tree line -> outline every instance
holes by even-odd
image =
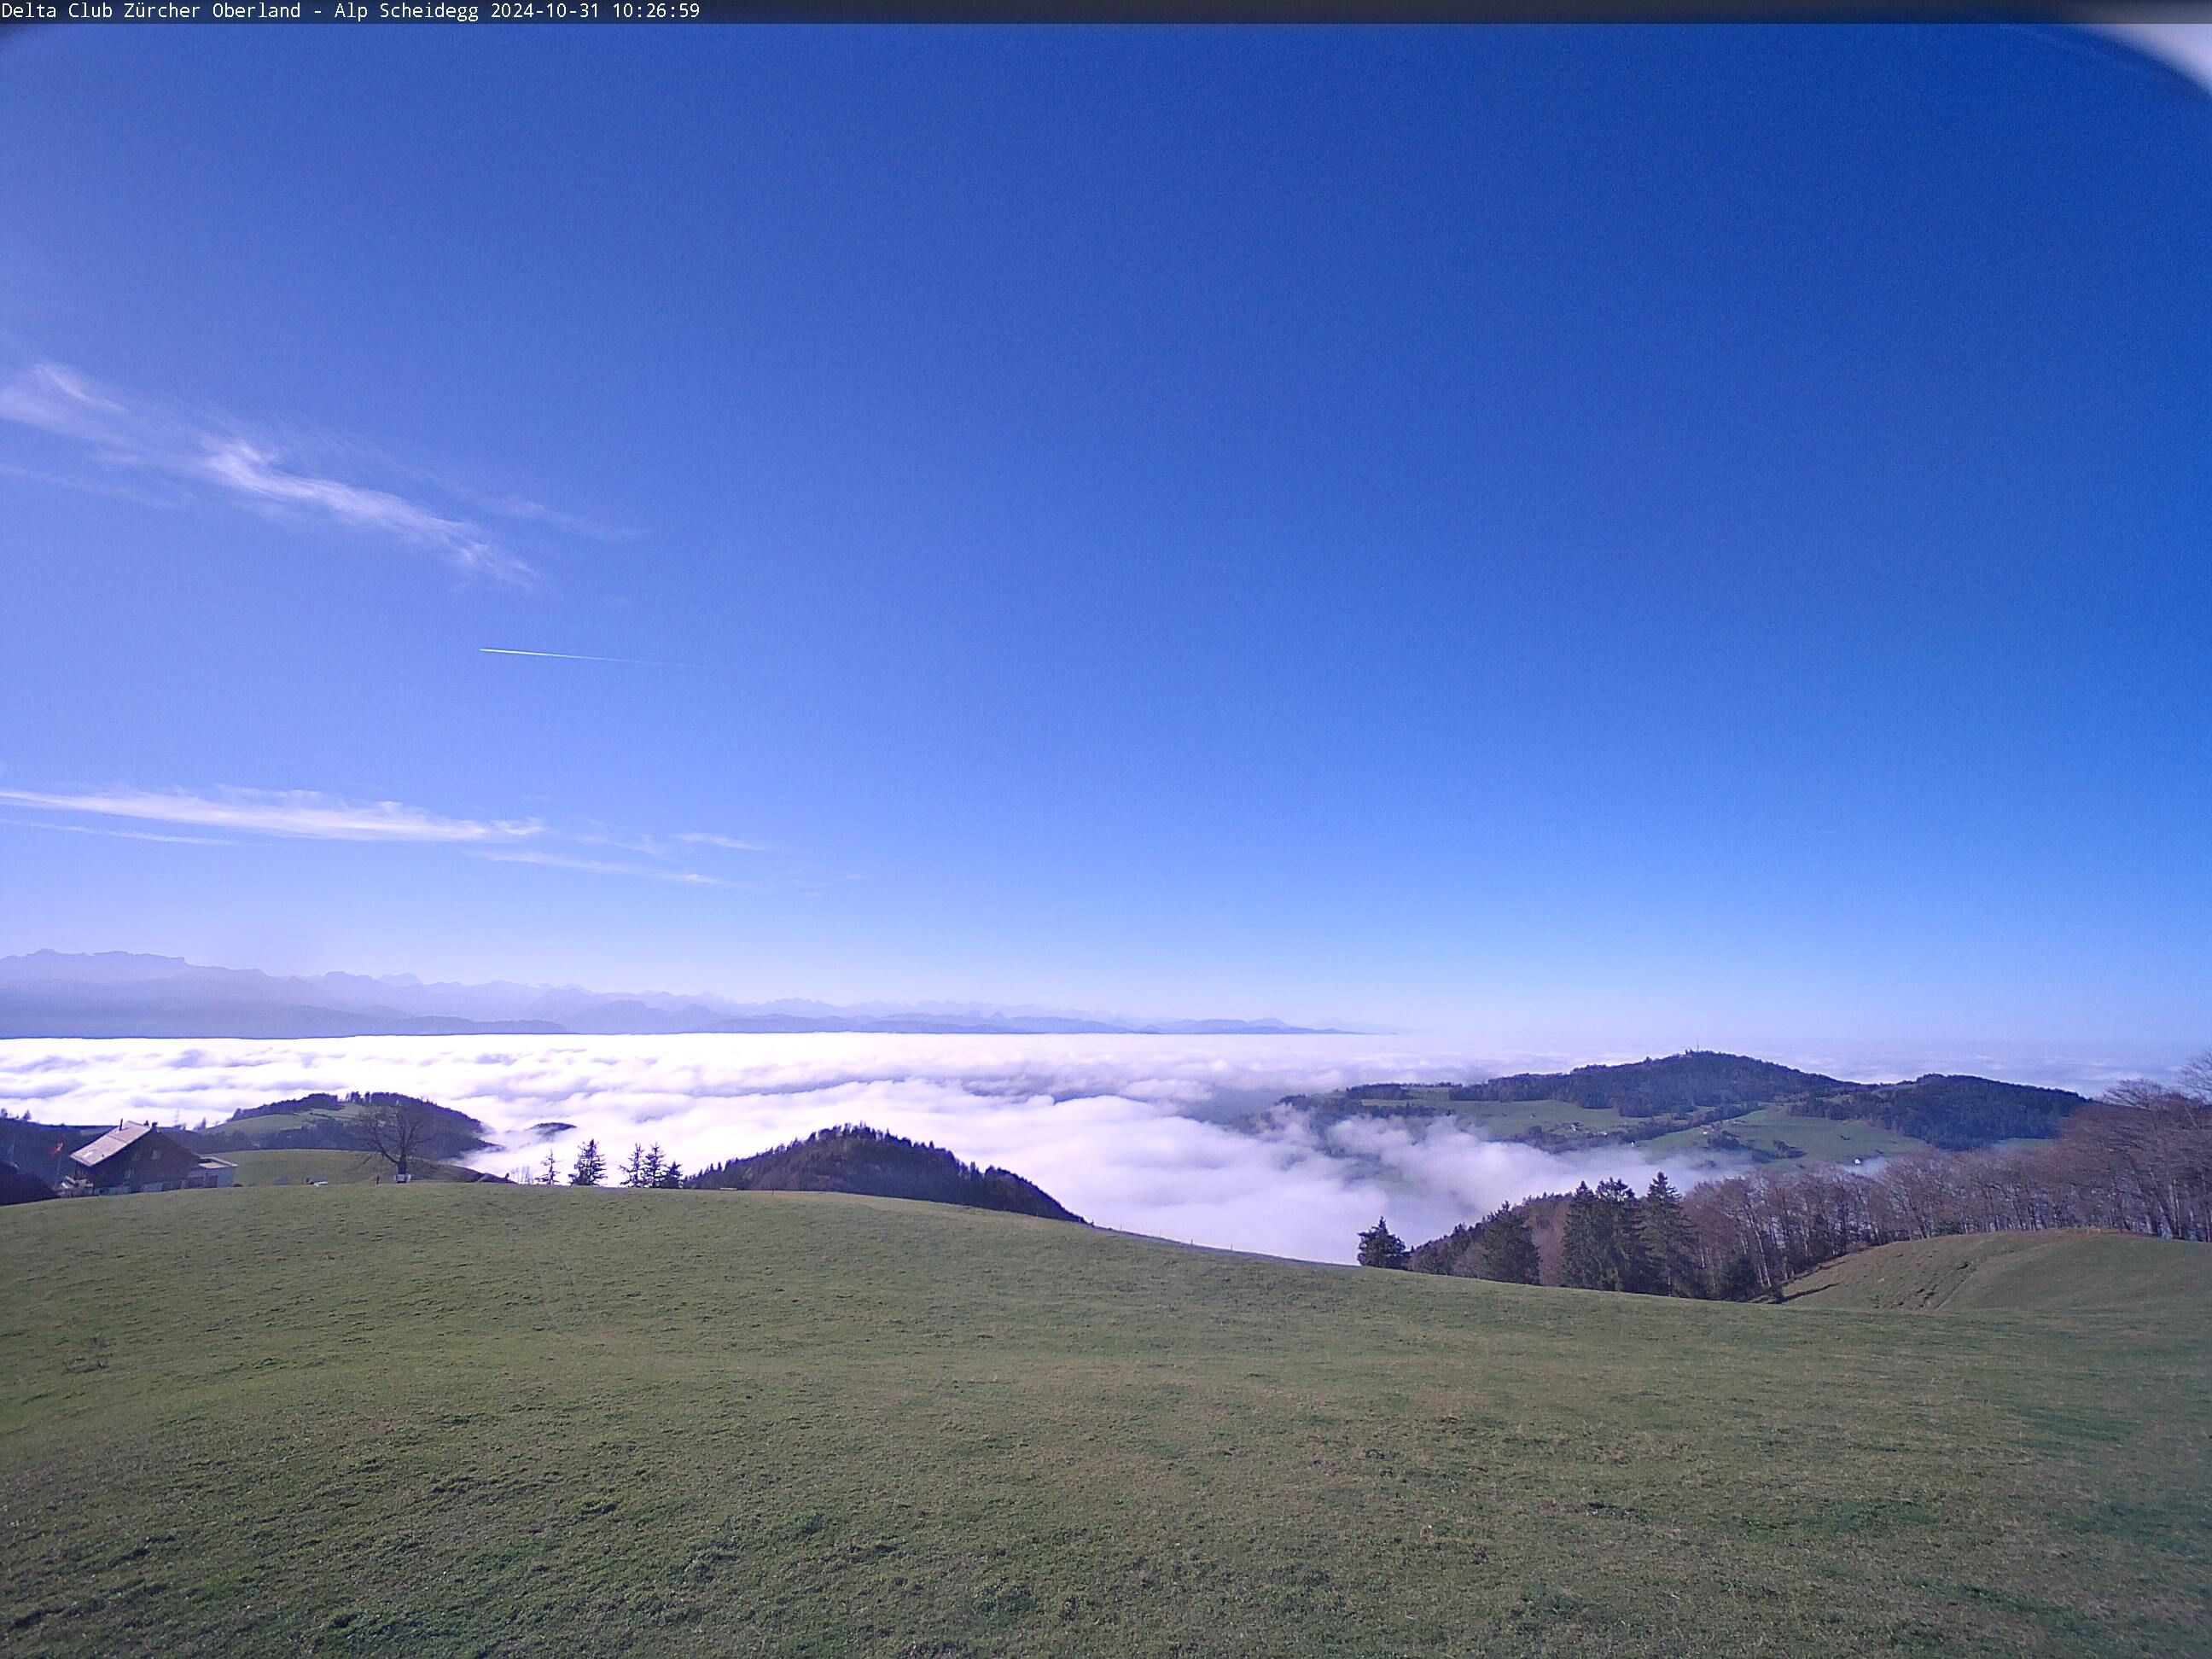
[[[666,1158],[658,1143],[648,1147],[633,1144],[628,1159],[611,1171],[620,1177],[618,1182],[610,1182],[610,1166],[595,1138],[587,1139],[578,1152],[568,1175],[566,1184],[586,1187],[616,1184],[632,1188],[678,1188],[688,1183],[680,1163]],[[523,1174],[524,1184],[553,1185],[562,1184],[556,1155],[549,1150],[543,1164]]]
[[[1736,1294],[1772,1293],[1791,1278],[1852,1249],[1884,1243],[1965,1233],[2074,1228],[2103,1229],[2170,1239],[2212,1242],[2212,1054],[2194,1061],[2176,1086],[2124,1083],[2091,1109],[2073,1114],[2055,1139],[2033,1145],[1954,1154],[1931,1153],[1893,1159],[1865,1174],[1825,1167],[1758,1173],[1699,1186],[1686,1200],[1702,1273]]]
[[[1478,1223],[1457,1226],[1449,1235],[1409,1251],[1382,1219],[1359,1236],[1360,1264],[1532,1285],[1545,1282],[1533,1221],[1534,1212],[1562,1205],[1560,1264],[1557,1282],[1569,1287],[1688,1296],[1706,1295],[1682,1198],[1662,1171],[1641,1196],[1618,1178],[1578,1187],[1573,1194],[1549,1194],[1497,1208]]]
[[[1758,1170],[1677,1193],[1662,1171],[1641,1195],[1617,1178],[1503,1206],[1478,1222],[1409,1251],[1381,1219],[1359,1237],[1360,1263],[1522,1283],[1541,1282],[1532,1218],[1558,1217],[1556,1283],[1571,1287],[1736,1300],[1777,1294],[1788,1280],[1846,1252],[1871,1245],[1957,1233],[2067,1228],[2106,1229],[2175,1240],[2212,1241],[2212,1052],[2190,1063],[2174,1085],[2126,1082],[2067,1118],[2053,1140],[1976,1152],[1921,1153],[1860,1170],[1826,1165]]]

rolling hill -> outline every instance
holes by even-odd
[[[0,1212],[10,1294],[0,1309],[0,1625],[10,1656],[384,1654],[1376,1656],[2119,1656],[2203,1651],[2212,1641],[2212,1301],[2201,1275],[2168,1275],[2188,1304],[1938,1317],[1689,1303],[1287,1264],[949,1206],[781,1192],[645,1192],[426,1183],[196,1193],[20,1206]]]
[[[235,1183],[240,1186],[310,1185],[317,1182],[336,1184],[368,1183],[392,1179],[391,1166],[372,1152],[337,1149],[283,1147],[230,1151],[220,1155],[236,1167]],[[410,1159],[410,1178],[415,1181],[497,1182],[507,1179],[453,1164],[428,1158]]]
[[[1461,1121],[1481,1133],[1562,1152],[1631,1143],[1692,1168],[1725,1156],[1849,1164],[1931,1149],[1967,1151],[2011,1139],[2050,1138],[2072,1113],[2092,1103],[2069,1091],[1963,1076],[1932,1075],[1887,1084],[1856,1084],[1741,1055],[1692,1051],[1629,1064],[1584,1066],[1567,1073],[1524,1073],[1463,1084],[1384,1083],[1283,1098],[1273,1109],[1322,1125],[1361,1116]]]
[[[838,1193],[957,1205],[1081,1224],[1083,1220],[1030,1181],[1004,1168],[979,1168],[940,1148],[858,1124],[830,1127],[754,1156],[709,1166],[686,1179],[686,1186],[711,1189]]]
[[[248,1148],[363,1148],[362,1125],[380,1106],[404,1105],[422,1113],[428,1123],[419,1146],[425,1157],[456,1158],[490,1146],[483,1123],[465,1113],[410,1096],[370,1091],[337,1095],[317,1093],[239,1109],[222,1122],[206,1128],[174,1133],[198,1150],[221,1155]]]

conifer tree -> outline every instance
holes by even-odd
[[[1640,1203],[1632,1188],[1624,1181],[1613,1177],[1600,1183],[1595,1194],[1607,1212],[1602,1230],[1602,1248],[1605,1264],[1601,1288],[1626,1292],[1649,1293],[1661,1288],[1656,1273],[1644,1245],[1640,1225]]]
[[[1480,1224],[1480,1277],[1497,1281],[1533,1285],[1540,1283],[1540,1261],[1535,1244],[1526,1218],[1508,1205],[1499,1206]]]
[[[557,1184],[558,1174],[556,1159],[554,1152],[549,1150],[539,1172],[540,1183],[550,1186]]]
[[[664,1165],[654,1184],[659,1188],[672,1189],[682,1187],[684,1183],[684,1174],[679,1162],[671,1159]]]
[[[1407,1267],[1410,1253],[1404,1242],[1389,1230],[1386,1218],[1379,1217],[1376,1226],[1359,1234],[1358,1261],[1362,1267],[1401,1269]]]
[[[647,1185],[642,1176],[645,1160],[643,1149],[635,1142],[628,1159],[618,1167],[623,1186],[634,1188]]]
[[[578,1155],[571,1174],[570,1184],[579,1186],[597,1186],[602,1182],[606,1174],[606,1165],[595,1138],[586,1141]]]
[[[1729,1259],[1722,1271],[1717,1292],[1720,1298],[1733,1301],[1750,1301],[1759,1292],[1759,1279],[1758,1268],[1747,1252],[1739,1251]]]
[[[1441,1275],[1479,1276],[1480,1225],[1456,1224],[1449,1234],[1410,1253],[1408,1269]]]
[[[658,1144],[653,1144],[645,1153],[640,1162],[638,1184],[648,1188],[660,1186],[665,1164],[663,1152]]]
[[[1605,1235],[1609,1224],[1608,1208],[1583,1182],[1579,1184],[1567,1204],[1563,1234],[1561,1285],[1571,1288],[1608,1289]]]
[[[1662,1170],[1656,1174],[1639,1206],[1638,1223],[1643,1249],[1656,1293],[1681,1297],[1703,1297],[1706,1291],[1696,1260],[1694,1244],[1680,1199]]]

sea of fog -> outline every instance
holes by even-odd
[[[860,1122],[944,1146],[968,1160],[1015,1170],[1097,1224],[1205,1244],[1318,1261],[1349,1261],[1358,1230],[1386,1214],[1395,1231],[1417,1243],[1510,1200],[1615,1174],[1642,1185],[1656,1167],[1626,1149],[1566,1158],[1437,1125],[1417,1127],[1365,1119],[1317,1130],[1297,1119],[1249,1124],[1283,1095],[1374,1081],[1458,1079],[1632,1055],[1499,1054],[1387,1036],[1211,1037],[700,1035],[666,1036],[384,1037],[318,1040],[35,1039],[0,1042],[0,1108],[47,1121],[91,1125],[129,1120],[188,1126],[303,1092],[389,1090],[425,1097],[477,1116],[500,1144],[471,1161],[494,1173],[517,1175],[554,1152],[564,1170],[586,1136],[617,1158],[635,1142],[655,1143],[689,1168],[755,1152],[833,1124]],[[1802,1055],[1794,1061],[1846,1076],[1912,1075],[1905,1066],[1849,1067]],[[1670,1166],[1669,1176],[1686,1185],[1697,1172]]]

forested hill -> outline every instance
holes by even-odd
[[[1933,1074],[1893,1083],[1854,1083],[1739,1054],[1693,1051],[1627,1064],[1589,1066],[1563,1073],[1517,1074],[1464,1084],[1374,1083],[1331,1093],[1287,1097],[1277,1107],[1323,1122],[1358,1116],[1460,1117],[1486,1133],[1564,1151],[1604,1144],[1662,1142],[1662,1152],[1749,1151],[1755,1156],[1803,1157],[1800,1142],[1812,1143],[1814,1157],[1885,1155],[1931,1146],[1951,1151],[1972,1150],[2007,1139],[2048,1139],[2089,1101],[2069,1091],[1966,1076]],[[1820,1121],[1861,1123],[1887,1136],[1832,1139]]]
[[[1713,1052],[1690,1051],[1679,1054],[1626,1064],[1587,1066],[1565,1073],[1522,1073],[1467,1085],[1466,1098],[1501,1102],[1561,1100],[1592,1109],[1610,1109],[1629,1117],[1700,1110],[1723,1105],[1757,1105],[1796,1096],[1853,1090],[1856,1086],[1834,1079],[1748,1057]]]
[[[684,1184],[697,1188],[830,1192],[922,1200],[1005,1212],[1083,1224],[1081,1219],[1039,1188],[1012,1171],[966,1164],[950,1152],[860,1125],[830,1127],[769,1152],[703,1169]]]
[[[2008,1139],[2046,1139],[2057,1134],[2065,1119],[2092,1103],[2072,1091],[1995,1081],[1973,1076],[1929,1074],[1911,1081],[1890,1085],[1849,1085],[1806,1101],[1791,1103],[1791,1109],[1805,1115],[1862,1119],[1916,1137],[1948,1150],[1970,1150]]]

